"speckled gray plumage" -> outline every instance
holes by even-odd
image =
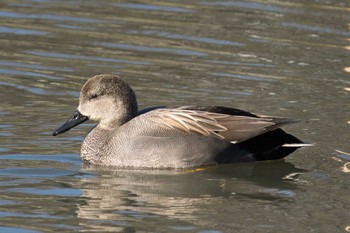
[[[85,139],[82,145],[81,152],[82,159],[91,163],[101,165],[109,165],[121,167],[168,168],[180,168],[216,164],[212,155],[217,154],[229,147],[230,143],[224,141],[214,137],[207,137],[194,134],[186,134],[182,132],[164,128],[153,122],[149,114],[145,114],[131,120],[123,125],[113,130],[106,131],[97,127],[93,129]]]

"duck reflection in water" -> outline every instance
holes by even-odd
[[[116,169],[112,167],[96,166],[89,164],[84,165],[83,171],[95,175],[80,179],[82,195],[85,201],[78,204],[77,209],[78,217],[85,223],[84,227],[102,231],[110,230],[114,232],[124,232],[131,224],[134,229],[144,230],[149,228],[154,230],[155,226],[159,226],[159,221],[165,222],[169,225],[195,226],[199,228],[210,229],[219,222],[221,227],[232,228],[232,223],[238,223],[252,217],[253,213],[246,210],[252,208],[258,213],[254,223],[266,222],[264,208],[256,211],[256,202],[264,206],[270,206],[276,203],[293,202],[300,183],[304,183],[299,174],[305,171],[297,168],[292,164],[281,160],[258,163],[229,164],[225,165],[206,167],[202,169],[165,170],[153,169]],[[107,223],[116,223],[96,225],[94,219],[103,220]],[[209,213],[213,213],[212,218],[204,218]],[[118,225],[121,220],[124,224]]]

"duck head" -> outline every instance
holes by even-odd
[[[79,105],[77,109],[69,120],[56,130],[53,133],[54,136],[63,133],[76,126],[90,119],[99,122],[98,126],[104,129],[112,129],[121,125],[128,121],[137,115],[137,103],[135,94],[128,84],[127,84],[119,77],[115,75],[105,74],[97,75],[91,78],[85,83],[80,92]]]

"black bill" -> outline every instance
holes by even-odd
[[[80,124],[88,120],[88,117],[83,115],[77,110],[76,110],[70,119],[60,127],[53,132],[53,136],[55,136],[59,134],[63,133]]]

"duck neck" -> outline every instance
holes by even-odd
[[[114,130],[132,119],[137,116],[137,104],[135,108],[135,106],[130,106],[122,108],[119,108],[119,110],[115,112],[115,113],[112,117],[105,119],[98,124],[98,127],[105,130]]]

